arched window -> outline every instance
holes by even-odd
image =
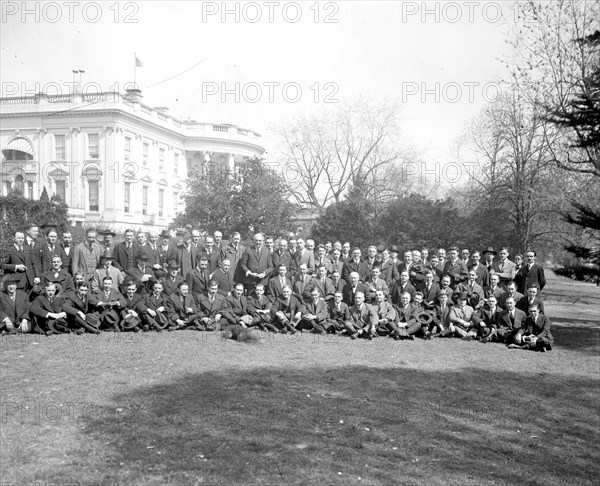
[[[15,189],[19,191],[23,196],[24,194],[24,179],[22,175],[20,174],[18,174],[15,178]]]

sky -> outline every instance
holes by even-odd
[[[146,1],[126,2],[3,2],[0,35],[2,96],[31,94],[37,91],[68,91],[73,69],[83,69],[82,86],[89,92],[120,89],[134,80],[134,53],[144,66],[136,69],[136,80],[148,106],[168,106],[172,115],[200,121],[238,125],[261,133],[270,157],[277,153],[276,139],[272,131],[300,113],[310,114],[334,108],[336,103],[361,95],[377,100],[400,100],[403,138],[420,149],[427,162],[452,161],[454,143],[468,121],[498,94],[498,83],[508,75],[501,60],[508,55],[507,24],[518,10],[518,2],[403,2],[399,1],[205,2]]]

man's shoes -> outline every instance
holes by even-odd
[[[139,326],[137,326],[133,328],[133,332],[138,333],[136,332],[140,332],[140,330]],[[148,326],[143,326],[147,329],[144,329],[144,331],[147,331]]]
[[[120,330],[117,324],[116,323],[113,327],[113,332],[120,332]]]
[[[471,341],[473,340],[472,336],[471,336],[467,334],[468,335],[463,336],[462,339],[464,341]]]
[[[523,346],[512,343],[513,344],[509,344],[508,347],[510,349],[523,349]]]
[[[491,340],[491,336],[490,336],[480,339],[480,342],[483,343],[489,343]]]
[[[149,326],[144,324],[142,327],[142,331],[145,332],[147,332],[149,330]],[[137,330],[137,327],[136,328]]]
[[[429,331],[428,330],[425,334],[424,338],[427,340],[431,340],[432,338],[432,333]]]
[[[448,329],[445,329],[439,333],[439,337],[448,337],[451,333],[452,332]]]
[[[75,330],[75,334],[80,335],[84,334],[84,331],[80,328],[79,328]]]
[[[408,340],[413,340],[415,339],[414,335],[407,335],[406,338]]]
[[[358,333],[353,333],[350,337],[352,340],[356,340],[358,337]]]

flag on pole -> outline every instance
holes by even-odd
[[[137,56],[136,54],[135,56],[135,66],[138,67],[143,67],[143,63],[142,62]]]

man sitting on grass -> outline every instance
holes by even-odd
[[[350,309],[350,320],[345,322],[345,327],[350,334],[351,339],[355,339],[362,336],[370,340],[375,334],[378,322],[377,312],[372,307],[365,303],[365,296],[363,292],[356,292],[355,296],[355,303]]]
[[[467,305],[468,296],[467,292],[459,292],[457,298],[457,305],[453,306],[449,315],[449,329],[453,334],[461,337],[465,340],[472,340],[477,334],[475,323],[473,320],[474,314],[474,310],[471,306]]]
[[[522,340],[524,344],[521,348],[545,352],[553,349],[554,344],[554,340],[550,331],[551,323],[549,318],[540,312],[537,304],[532,304],[529,309],[529,315],[525,322],[524,330]]]
[[[137,292],[138,288],[136,282],[132,280],[129,280],[124,283],[125,294],[124,299],[124,305],[121,314],[121,325],[124,330],[136,332],[140,332],[141,320],[141,316],[147,309],[147,308],[144,302],[144,297]],[[146,331],[150,330],[148,324],[143,324],[142,330]]]
[[[299,322],[302,316],[303,306],[298,298],[294,295],[292,295],[292,289],[286,285],[282,290],[282,296],[276,299],[271,308],[271,312],[274,318],[274,323],[283,334],[288,331],[292,334],[296,333],[296,326]]]
[[[168,320],[166,312],[166,304],[167,298],[163,294],[163,287],[162,282],[154,281],[151,285],[151,293],[145,295],[144,302],[147,309],[142,315],[142,322],[150,328],[159,332],[168,327]]]
[[[501,319],[503,311],[497,304],[497,299],[494,295],[490,295],[485,305],[477,310],[473,319],[479,330],[480,341],[483,343],[488,343],[496,338],[497,330],[501,323]]]
[[[225,297],[218,293],[218,284],[214,281],[210,281],[208,284],[208,292],[201,294],[197,297],[197,307],[199,311],[199,319],[205,331],[220,331],[222,327],[227,325],[227,320],[223,317],[223,313],[225,306]]]
[[[76,334],[82,334],[86,331],[95,334],[100,334],[98,314],[95,312],[97,300],[93,295],[88,295],[90,285],[86,282],[81,282],[75,291],[68,292],[65,297],[66,299],[63,306],[64,311],[67,313],[67,319],[71,328],[75,330]]]
[[[301,330],[305,329],[312,332],[326,335],[329,325],[326,321],[328,314],[328,308],[326,302],[321,298],[319,289],[314,286],[310,292],[310,298],[304,305],[304,309],[299,326]]]
[[[265,289],[263,284],[257,284],[254,291],[254,296],[248,296],[248,308],[253,319],[252,324],[263,330],[268,330],[277,334],[278,330],[272,323],[271,307],[272,303],[265,295]]]
[[[526,318],[526,314],[516,307],[514,299],[509,297],[506,301],[506,310],[502,316],[500,321],[500,325],[497,331],[497,335],[500,341],[503,342],[509,346],[509,348],[518,347],[522,344],[521,339]]]
[[[0,292],[0,328],[2,328],[2,333],[14,334],[18,332],[27,333],[31,331],[31,326],[29,310],[30,306],[29,298],[27,293],[17,288],[20,278],[17,274],[8,274],[4,282],[5,292]]]
[[[391,335],[395,340],[406,339],[414,340],[414,335],[420,331],[422,326],[416,317],[417,312],[419,312],[411,303],[411,294],[408,292],[403,292],[400,296],[400,304],[395,306],[396,318],[395,323],[389,323],[388,326],[392,331]]]
[[[187,328],[194,329],[198,329],[197,316],[197,310],[192,296],[189,292],[189,285],[182,279],[178,285],[178,290],[170,295],[166,303],[166,311],[170,321],[170,329],[183,329]]]
[[[68,333],[70,332],[66,319],[67,315],[62,309],[63,300],[60,296],[55,296],[56,290],[56,285],[51,282],[47,282],[44,288],[44,292],[40,295],[32,302],[30,312],[34,319],[35,325],[34,332],[44,333],[48,336],[53,334]]]

